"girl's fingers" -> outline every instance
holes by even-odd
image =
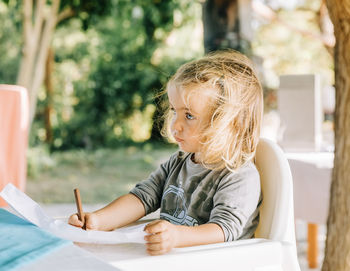
[[[166,244],[162,243],[149,243],[145,246],[147,246],[147,250],[156,251],[161,251],[166,250],[168,246]]]
[[[147,248],[147,253],[152,256],[160,255],[164,254],[168,252],[168,250],[148,250]]]
[[[93,220],[88,218],[86,219],[86,223],[85,225],[87,230],[91,229],[92,230],[98,229],[97,228]]]
[[[167,232],[161,232],[159,233],[148,235],[147,234],[144,238],[145,241],[149,243],[153,243],[166,242],[164,241],[168,240]]]
[[[74,214],[69,217],[68,223],[74,226],[88,230],[98,230],[99,223],[98,222],[98,218],[92,213],[85,213],[84,216],[85,224],[85,228],[83,228],[84,224],[82,221],[80,221],[77,214]]]
[[[157,221],[153,221],[146,225],[144,229],[145,232],[150,233],[154,233],[154,227],[158,222],[159,224],[159,220],[155,220]]]
[[[81,222],[78,218],[78,215],[76,214],[74,214],[70,216],[68,222],[70,224],[74,226],[81,227],[83,226],[82,220]]]
[[[152,234],[164,231],[167,229],[167,222],[163,220],[156,220],[146,225],[144,229],[147,233]]]
[[[157,220],[147,224],[144,230],[149,234],[144,237],[146,243],[147,253],[151,255],[160,255],[166,253],[170,251],[174,245],[172,234],[175,232],[172,229],[172,224],[167,221],[163,220]]]
[[[160,255],[170,251],[171,250],[171,246],[169,244],[165,243],[151,243],[153,244],[148,243],[146,244],[147,252],[148,254],[153,255]]]

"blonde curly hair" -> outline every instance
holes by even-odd
[[[207,168],[214,170],[219,170],[225,167],[231,171],[235,171],[254,158],[256,149],[259,139],[263,110],[263,97],[262,88],[253,68],[252,62],[247,57],[236,51],[232,50],[227,50],[223,51],[217,51],[207,55],[197,60],[182,65],[167,83],[166,92],[169,87],[174,87],[180,90],[186,97],[191,96],[188,90],[195,86],[197,90],[199,86],[208,86],[213,89],[211,103],[208,107],[211,112],[211,119],[209,123],[205,124],[201,130],[201,135],[200,162]],[[168,109],[166,115],[166,120],[162,132],[166,137],[171,138],[170,124],[172,116]]]

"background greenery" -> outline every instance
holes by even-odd
[[[108,203],[117,197],[129,192],[139,181],[145,179],[160,163],[165,161],[176,149],[162,146],[155,146],[150,144],[138,145],[140,146],[119,147],[117,150],[101,148],[95,151],[79,150],[71,150],[63,152],[56,152],[49,156],[43,151],[37,148],[29,150],[30,163],[29,166],[32,174],[29,178],[27,185],[27,193],[37,200],[44,203],[57,203],[74,202],[72,190],[78,186],[85,203]]]

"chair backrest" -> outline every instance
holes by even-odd
[[[278,241],[283,241],[295,244],[294,216],[293,197],[293,186],[292,177],[288,161],[280,147],[275,143],[269,140],[261,138],[258,144],[256,155],[256,165],[260,175],[263,200],[260,211],[260,221],[257,229],[255,233],[255,238],[263,238]]]
[[[20,86],[0,84],[0,190],[8,183],[12,183],[23,191],[25,187],[26,177],[26,153],[28,141],[29,115],[29,110],[27,90]],[[0,207],[6,206],[6,203],[0,198]]]
[[[322,125],[323,117],[321,91],[320,76],[313,74],[301,74],[299,75],[284,75],[280,76],[280,85],[277,92],[278,108],[283,132],[279,142],[280,146],[285,150],[298,150],[313,151],[321,149],[322,139]]]

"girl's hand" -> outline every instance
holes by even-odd
[[[99,228],[99,221],[97,215],[93,213],[84,213],[84,217],[86,228],[86,230],[98,230]],[[69,217],[68,223],[74,226],[82,228],[84,225],[84,223],[78,219],[78,215],[76,214],[74,214]]]
[[[170,251],[172,248],[177,246],[178,238],[178,232],[176,226],[167,221],[163,220],[156,220],[146,225],[145,232],[149,234],[145,236],[146,245],[147,251],[150,255],[158,255],[163,254]]]

